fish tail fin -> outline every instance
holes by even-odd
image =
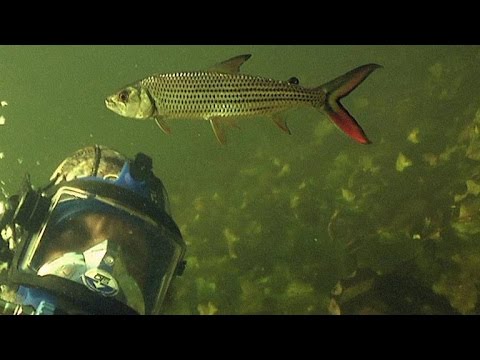
[[[359,67],[323,85],[318,88],[322,90],[323,100],[321,104],[321,108],[336,125],[338,127],[350,137],[363,144],[368,144],[372,142],[367,137],[363,130],[357,122],[340,103],[340,100],[351,92],[359,85],[375,70],[383,66],[375,64],[368,64]]]

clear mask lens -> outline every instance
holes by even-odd
[[[87,288],[100,296],[112,298],[125,304],[141,314],[151,314],[158,313],[166,291],[182,255],[182,249],[173,236],[165,227],[149,218],[135,212],[121,204],[114,202],[110,199],[95,197],[82,190],[70,188],[61,188],[53,198],[49,215],[37,233],[33,235],[20,265],[23,271],[41,276],[56,276],[71,281]]]

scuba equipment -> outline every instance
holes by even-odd
[[[34,190],[27,177],[22,194],[12,197],[0,222],[0,229],[8,229],[15,249],[13,256],[9,256],[7,251],[0,252],[9,263],[7,278],[8,285],[17,287],[17,304],[0,302],[0,312],[15,313],[98,314],[158,314],[173,276],[182,274],[184,267],[185,243],[177,226],[170,215],[167,195],[161,180],[152,173],[152,159],[141,153],[137,154],[134,160],[129,160],[116,151],[100,146],[83,148],[63,161],[51,177],[51,183],[41,190]]]

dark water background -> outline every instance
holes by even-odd
[[[0,46],[0,99],[9,102],[0,111],[7,121],[0,129],[0,176],[4,193],[16,193],[26,172],[30,172],[33,184],[44,185],[58,164],[76,150],[95,143],[109,146],[131,157],[141,150],[153,157],[155,173],[162,178],[170,196],[172,212],[188,244],[188,267],[183,277],[176,279],[167,300],[165,312],[182,314],[215,313],[219,314],[438,313],[477,313],[480,278],[480,155],[479,129],[480,123],[480,47],[472,46]],[[303,86],[317,86],[362,64],[373,63],[384,65],[343,101],[374,143],[362,146],[341,133],[321,113],[313,109],[294,109],[285,115],[293,135],[283,134],[269,119],[253,118],[239,123],[241,130],[228,130],[228,146],[219,146],[208,123],[190,120],[171,122],[172,136],[164,135],[153,122],[122,118],[105,108],[103,98],[125,85],[153,73],[203,69],[228,58],[245,53],[254,54],[241,70],[246,73],[285,80],[295,75]],[[403,169],[396,166],[402,158],[411,165]]]

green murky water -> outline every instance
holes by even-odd
[[[422,314],[479,313],[478,290],[480,283],[480,81],[480,47],[466,46],[0,46],[0,100],[8,102],[0,111],[6,122],[0,126],[0,175],[3,190],[10,195],[18,191],[25,172],[31,173],[33,184],[44,185],[57,165],[75,150],[95,143],[109,146],[131,156],[140,151],[153,157],[155,171],[163,180],[171,198],[172,213],[188,244],[187,269],[182,277],[175,280],[165,307],[166,314],[306,314],[353,313]],[[317,86],[360,65],[373,62],[384,65],[343,101],[373,142],[370,146],[359,145],[336,129],[324,115],[313,109],[291,110],[286,117],[293,135],[287,136],[263,117],[240,122],[241,130],[229,129],[227,147],[219,146],[208,123],[190,120],[171,122],[172,136],[164,135],[153,122],[125,119],[105,109],[103,99],[118,88],[152,73],[200,69],[244,52],[254,54],[241,71],[283,80],[296,75],[304,86]]]

